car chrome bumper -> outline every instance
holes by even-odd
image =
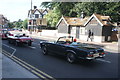
[[[85,58],[89,60],[92,59],[101,58],[105,57],[105,53],[104,55],[101,55],[93,57],[87,57]]]

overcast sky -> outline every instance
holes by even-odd
[[[7,17],[8,20],[13,21],[18,21],[18,19],[20,19],[25,20],[27,17],[28,11],[31,7],[31,0],[0,0],[0,14],[2,14],[6,17]],[[52,1],[50,0],[32,0],[33,4],[33,6],[38,6],[36,7],[40,8],[40,4],[43,2],[48,1]]]

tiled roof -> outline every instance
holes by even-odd
[[[87,17],[83,19],[75,17],[66,17],[64,16],[65,21],[66,19],[67,24],[71,25],[72,26],[83,26],[86,21],[87,21],[88,17]]]
[[[110,20],[110,16],[105,16],[98,14],[94,14],[103,25],[107,25],[106,26],[111,24]]]
[[[95,18],[101,25],[102,26],[111,26],[112,24],[110,21],[110,16],[105,16],[97,14],[94,14],[90,17],[86,17],[83,19],[75,17],[70,17],[62,16],[62,17],[59,21],[57,25],[58,26],[59,25],[61,20],[64,20],[65,21],[67,25],[76,26],[85,26],[90,22],[93,17],[95,17]]]
[[[28,11],[28,15],[30,11],[32,12],[33,15],[36,10],[37,10],[41,13],[42,13],[46,10],[49,12],[50,10],[45,9],[32,9],[34,10],[30,10]]]

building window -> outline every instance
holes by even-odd
[[[32,18],[32,15],[30,15],[30,18]]]
[[[29,25],[31,25],[31,19],[29,22]]]
[[[39,14],[35,14],[35,18],[39,18]]]
[[[33,20],[33,25],[36,25],[36,20]]]
[[[42,24],[42,20],[40,20],[40,24]]]

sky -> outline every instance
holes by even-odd
[[[8,20],[10,20],[10,22],[17,21],[20,19],[25,20],[26,19],[28,14],[28,10],[32,9],[31,8],[31,0],[0,0],[0,14],[2,14],[6,17],[7,17]],[[41,8],[40,5],[42,2],[50,1],[52,0],[32,0],[33,6],[38,6],[36,7],[40,9]]]

